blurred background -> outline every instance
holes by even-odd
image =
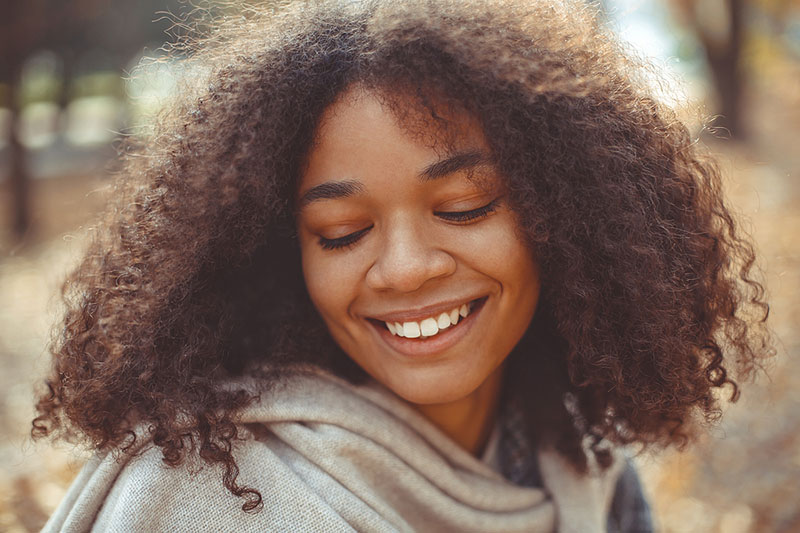
[[[184,32],[190,6],[177,0],[4,0],[0,8],[0,532],[39,531],[89,454],[62,444],[32,443],[28,435],[33,414],[33,389],[50,364],[47,349],[50,328],[59,315],[59,283],[81,252],[94,218],[105,202],[117,167],[115,142],[121,135],[146,135],[151,118],[175,89],[181,61],[179,52],[164,61],[163,45]],[[723,421],[684,453],[671,451],[637,458],[660,532],[800,532],[800,309],[800,47],[800,0],[605,0],[600,3],[609,24],[636,54],[649,58],[662,74],[652,79],[662,98],[687,110],[699,105],[715,130],[712,136],[692,112],[685,115],[694,131],[724,165],[728,198],[757,242],[761,267],[771,298],[771,324],[778,339],[778,355],[765,375],[743,388],[742,400],[727,407]],[[202,6],[235,13],[238,3],[207,1]]]

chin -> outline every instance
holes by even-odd
[[[451,372],[442,372],[440,376],[439,372],[435,372],[430,375],[418,376],[400,381],[391,380],[381,382],[396,394],[408,402],[419,405],[445,404],[460,400],[470,395],[480,386],[481,382],[471,383],[475,380],[464,379],[454,380]]]

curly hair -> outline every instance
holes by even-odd
[[[772,351],[763,287],[751,276],[756,255],[723,200],[719,167],[705,155],[675,114],[652,96],[639,63],[631,59],[586,6],[579,2],[417,2],[314,2],[250,12],[244,18],[220,20],[214,33],[193,50],[186,70],[200,77],[159,118],[154,135],[137,146],[132,139],[114,199],[83,260],[63,285],[66,315],[51,346],[55,366],[38,401],[32,434],[81,438],[97,449],[125,448],[136,427],[145,427],[167,464],[177,466],[191,454],[224,468],[223,486],[244,500],[245,511],[261,507],[261,493],[238,483],[233,444],[242,437],[236,414],[254,398],[243,391],[220,389],[219,382],[245,374],[258,376],[267,388],[281,378],[281,370],[299,362],[321,366],[354,381],[366,377],[332,341],[305,291],[294,230],[293,195],[321,113],[354,82],[383,94],[406,95],[429,116],[442,120],[436,109],[448,102],[472,113],[482,125],[524,235],[540,267],[543,293],[530,329],[510,356],[506,390],[525,403],[535,441],[555,445],[580,469],[585,469],[584,440],[662,446],[683,443],[696,432],[696,422],[719,417],[719,390],[729,387],[732,400],[739,394],[735,379],[746,379]]]

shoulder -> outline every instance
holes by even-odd
[[[583,525],[575,522],[575,517],[582,515],[594,515],[596,520],[602,522],[604,516],[607,530],[611,533],[648,533],[654,530],[650,508],[646,498],[634,464],[626,450],[622,448],[612,448],[613,463],[606,470],[598,467],[590,450],[587,450],[590,471],[587,475],[577,473],[571,463],[558,452],[551,449],[538,449],[538,462],[543,483],[554,499],[560,512],[559,519],[562,524],[569,524],[568,530],[583,531],[588,530]]]
[[[242,511],[243,499],[234,496],[223,487],[221,468],[207,465],[198,460],[173,467],[164,464],[160,449],[150,445],[135,455],[97,457],[89,462],[73,484],[67,497],[48,523],[43,531],[91,531],[124,532],[153,531],[271,531],[302,530],[352,531],[351,527],[320,497],[289,462],[270,447],[250,438],[240,443],[236,456],[239,473],[237,483],[255,488],[262,494],[263,507],[256,512]]]
[[[597,466],[594,451],[584,442],[590,472],[586,474],[577,473],[572,464],[560,453],[550,447],[534,447],[529,440],[528,422],[519,403],[511,402],[497,426],[500,435],[496,453],[497,468],[511,482],[525,486],[544,487],[559,504],[565,515],[576,516],[588,509],[593,509],[597,520],[605,520],[609,532],[616,533],[648,532],[653,530],[650,508],[628,449],[607,444],[613,458],[611,466],[603,470]]]

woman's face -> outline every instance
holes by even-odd
[[[455,125],[453,142],[434,145],[438,130],[431,126],[418,128],[411,136],[374,94],[355,87],[345,92],[324,114],[299,184],[297,221],[305,281],[312,300],[337,344],[367,373],[409,402],[420,404],[448,403],[470,395],[498,368],[523,335],[535,312],[540,288],[538,270],[531,253],[515,232],[515,219],[506,202],[502,180],[488,158],[488,144],[477,122],[464,114],[446,117]]]

